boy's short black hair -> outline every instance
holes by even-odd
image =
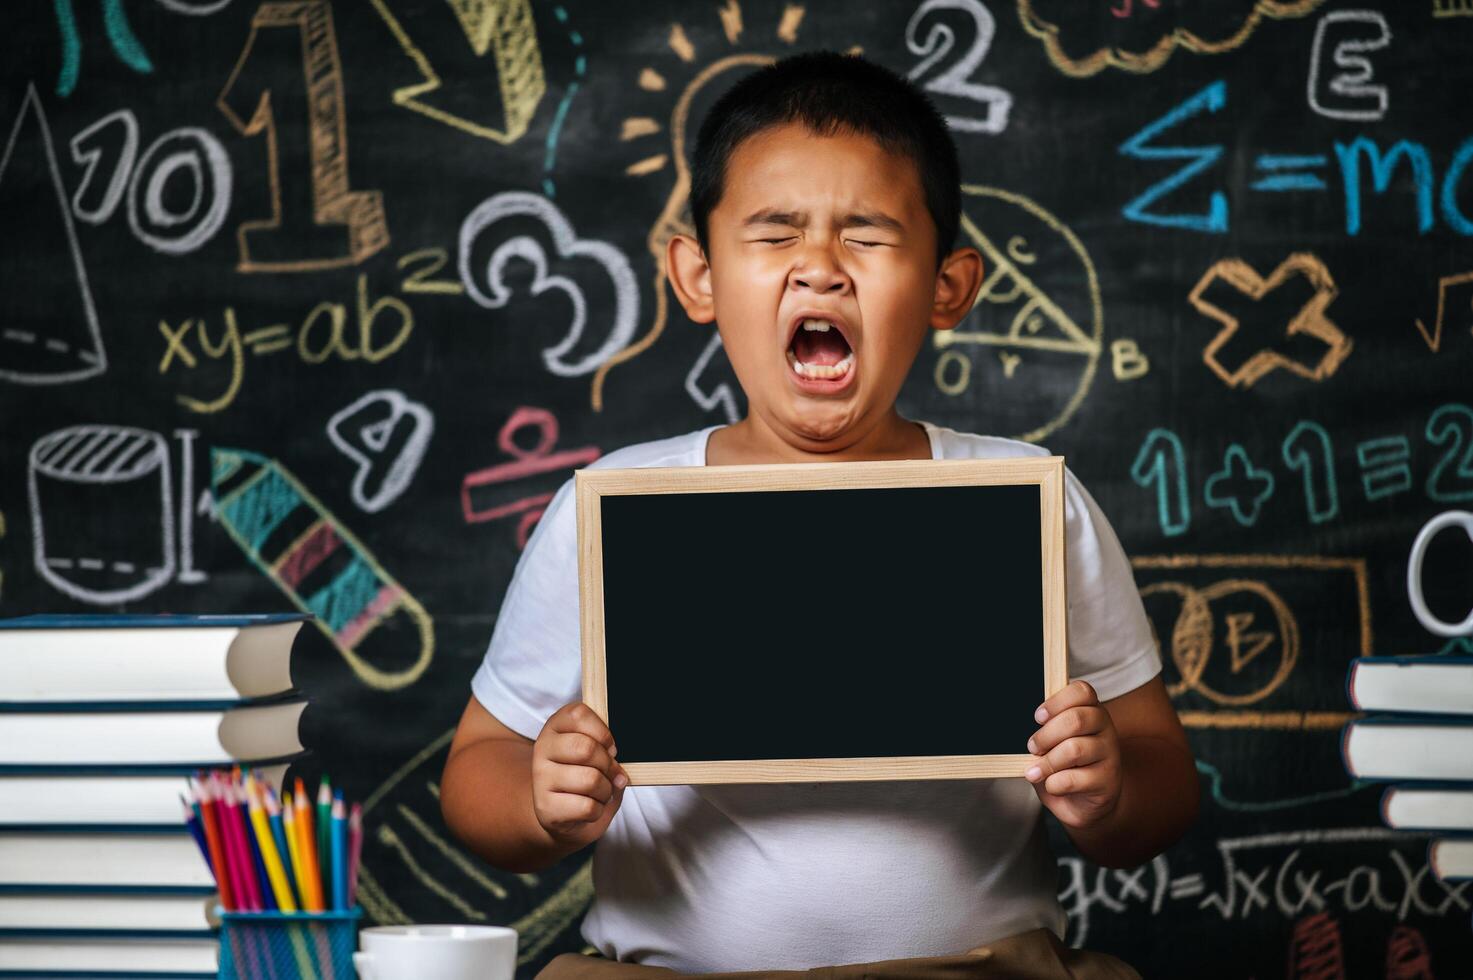
[[[918,86],[886,68],[855,55],[818,51],[792,55],[743,77],[716,101],[701,124],[693,152],[689,201],[698,242],[708,252],[708,218],[722,195],[727,162],[739,143],[769,127],[799,122],[821,137],[845,132],[872,138],[887,151],[910,159],[916,166],[926,205],[936,227],[937,267],[952,250],[958,231],[960,207],[960,172],[957,151],[943,117]]]

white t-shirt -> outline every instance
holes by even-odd
[[[690,972],[797,969],[886,959],[954,954],[1040,925],[1063,935],[1064,915],[1057,899],[1057,871],[1034,788],[1022,778],[1006,779],[631,787],[593,855],[594,900],[583,924],[583,936],[607,957]],[[534,740],[553,711],[582,697],[575,509],[571,478],[558,489],[518,562],[484,659],[471,684],[478,701],[508,727]],[[1069,674],[1090,681],[1102,702],[1131,691],[1160,672],[1160,660],[1127,558],[1103,513],[1082,485],[1065,470]],[[711,428],[628,447],[599,458],[591,467],[701,466]],[[934,458],[991,458],[1049,454],[1039,446],[1009,439],[968,434],[924,422]]]

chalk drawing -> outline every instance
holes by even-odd
[[[313,613],[315,623],[364,684],[378,690],[397,690],[415,682],[433,658],[435,640],[432,620],[418,600],[383,568],[371,551],[323,506],[285,467],[275,460],[244,450],[212,447],[212,495],[221,525],[246,555],[300,610]]]
[[[139,142],[139,127],[132,111],[125,108],[116,110],[86,127],[69,141],[73,162],[86,167],[72,200],[72,210],[78,219],[94,225],[107,221],[122,200],[136,159]],[[112,129],[119,130],[117,160],[111,169],[111,173],[97,206],[87,207],[83,202],[98,172],[99,165],[111,139],[104,139],[103,134]]]
[[[1076,78],[1089,77],[1108,67],[1139,74],[1152,72],[1161,67],[1178,47],[1197,55],[1219,54],[1237,49],[1249,39],[1265,17],[1278,20],[1301,17],[1313,11],[1324,0],[1242,0],[1232,8],[1242,12],[1219,37],[1205,37],[1190,28],[1170,23],[1171,29],[1143,46],[1132,36],[1126,44],[1109,35],[1082,55],[1071,54],[1068,47],[1091,47],[1087,45],[1066,45],[1061,35],[1098,23],[1093,17],[1078,15],[1079,5],[1071,0],[1051,4],[1040,0],[1018,0],[1019,17],[1026,31],[1042,43],[1050,62],[1064,74]],[[1122,8],[1111,8],[1116,20],[1129,16],[1131,4],[1125,0]],[[1147,0],[1147,6],[1156,7],[1152,0]]]
[[[153,65],[131,29],[121,0],[101,0],[105,30],[114,53],[125,65],[142,74],[152,73]],[[62,44],[62,64],[58,79],[57,94],[65,99],[75,90],[80,72],[81,44],[72,0],[54,0],[54,8]]]
[[[943,12],[956,11],[971,19],[974,39],[970,47],[952,64],[921,84],[926,91],[966,99],[985,108],[981,118],[964,115],[946,115],[946,123],[955,132],[996,134],[1005,131],[1013,99],[1011,94],[1002,88],[972,81],[972,75],[985,59],[994,38],[996,27],[992,13],[978,0],[925,0],[916,9],[906,26],[905,39],[908,50],[922,59],[906,73],[910,81],[922,80],[928,72],[946,59],[956,45],[956,32],[942,17]],[[923,39],[919,36],[922,26],[930,23]]]
[[[939,352],[932,376],[937,388],[945,394],[959,397],[974,387],[973,399],[992,401],[999,394],[989,386],[971,386],[976,354],[998,352],[1006,377],[1012,378],[1022,362],[1034,370],[1045,368],[1059,372],[1074,383],[1061,407],[1045,404],[1052,417],[1016,437],[1028,441],[1041,440],[1070,420],[1091,387],[1103,347],[1104,318],[1098,278],[1090,255],[1074,232],[1035,202],[1019,194],[995,188],[964,184],[960,228],[966,239],[982,253],[989,272],[966,319],[951,330],[931,331],[931,348]],[[1055,256],[1044,268],[1037,265],[1039,254]],[[1041,403],[1035,387],[1024,404]]]
[[[530,288],[532,297],[550,291],[563,292],[572,308],[571,322],[560,340],[542,351],[545,368],[558,377],[575,377],[592,373],[628,344],[634,334],[639,311],[639,293],[633,272],[625,255],[607,242],[579,238],[556,204],[539,195],[515,191],[498,194],[481,203],[464,219],[459,232],[459,273],[468,295],[482,308],[502,309],[513,295],[503,280],[507,263],[517,259],[532,264],[535,276]],[[584,289],[576,279],[550,271],[550,266],[569,267],[580,261],[591,262],[612,288],[612,303],[602,303],[596,308],[609,310],[606,318],[600,316],[603,339],[596,349],[580,355],[573,350],[583,342],[588,316]],[[538,238],[525,234],[508,235],[501,222],[520,227],[528,217],[544,225],[554,247],[551,258]],[[472,253],[482,236],[497,243],[484,268],[484,288],[472,266]]]
[[[1308,104],[1313,111],[1328,118],[1356,121],[1380,121],[1389,108],[1389,94],[1386,85],[1373,83],[1374,68],[1365,54],[1388,47],[1393,37],[1383,14],[1377,10],[1335,10],[1324,15],[1316,26],[1310,54],[1307,88]],[[1340,37],[1329,54],[1335,68],[1324,87],[1341,99],[1339,105],[1326,105],[1322,90],[1325,38],[1332,31]]]
[[[454,64],[451,85],[479,90],[485,86],[489,74],[482,59],[491,51],[498,98],[444,100],[460,104],[472,102],[496,106],[488,114],[502,124],[498,127],[434,104],[445,83],[429,58],[390,9],[389,0],[369,0],[405,54],[413,63],[422,81],[393,90],[392,102],[462,132],[504,144],[513,143],[525,133],[547,88],[530,0],[450,0],[449,9],[459,24],[471,56],[460,50],[437,53],[436,62]],[[416,19],[435,16],[422,9],[415,14]],[[443,7],[436,14],[444,16]]]
[[[1133,557],[1131,563],[1164,655],[1179,677],[1166,688],[1174,699],[1190,692],[1207,700],[1213,707],[1205,712],[1185,706],[1177,711],[1186,728],[1336,732],[1356,714],[1295,701],[1311,688],[1302,684],[1277,697],[1295,671],[1315,670],[1331,688],[1338,690],[1348,658],[1372,654],[1373,642],[1366,561],[1358,558],[1261,554],[1177,554]],[[1306,661],[1298,618],[1285,594],[1297,603],[1339,604],[1319,612],[1319,629],[1310,633],[1312,656]],[[1159,624],[1163,594],[1180,602],[1171,622]],[[1326,653],[1324,635],[1342,628],[1349,638]]]
[[[1167,160],[1189,161],[1169,176],[1158,181],[1122,207],[1122,215],[1130,220],[1148,224],[1220,234],[1228,229],[1228,212],[1226,195],[1220,190],[1211,191],[1206,212],[1163,213],[1150,209],[1156,201],[1170,194],[1213,166],[1222,157],[1223,147],[1219,144],[1203,146],[1159,145],[1154,141],[1163,133],[1204,112],[1217,113],[1226,106],[1227,90],[1225,81],[1217,80],[1186,99],[1119,145],[1118,152],[1127,157],[1144,161]]]
[[[175,568],[175,518],[168,444],[159,433],[130,427],[98,424],[73,426],[50,433],[35,442],[28,457],[27,486],[35,568],[42,578],[62,593],[81,602],[102,605],[132,601],[146,597],[173,579]],[[104,513],[116,520],[97,520]]]
[[[380,192],[350,190],[344,84],[330,5],[324,0],[261,3],[252,19],[250,32],[236,64],[215,104],[243,136],[264,136],[271,216],[244,222],[237,228],[240,272],[307,271],[358,264],[385,247],[390,241]],[[305,106],[273,103],[272,57],[252,58],[257,45],[278,47],[301,58]],[[283,193],[283,176],[294,181],[311,180],[309,189],[294,183],[290,193]]]
[[[1149,489],[1154,485],[1159,525],[1165,536],[1179,536],[1191,527],[1191,509],[1185,453],[1180,439],[1172,430],[1157,428],[1147,433],[1131,467],[1131,476],[1136,485]]]
[[[1208,506],[1229,509],[1235,520],[1245,528],[1256,524],[1262,506],[1274,493],[1275,481],[1271,471],[1254,467],[1241,444],[1234,443],[1227,448],[1222,469],[1209,477],[1204,486],[1204,499]]]
[[[1416,618],[1428,631],[1444,637],[1460,637],[1473,635],[1473,611],[1458,623],[1447,623],[1436,616],[1426,604],[1422,586],[1422,568],[1427,548],[1438,532],[1447,527],[1461,527],[1473,544],[1473,514],[1466,511],[1447,511],[1433,517],[1422,526],[1415,538],[1408,559],[1406,578],[1408,597]]]
[[[1410,458],[1410,443],[1405,435],[1397,435],[1365,440],[1356,445],[1356,458],[1362,469],[1362,486],[1367,500],[1377,500],[1410,490],[1413,481],[1409,464]]]
[[[729,378],[723,378],[708,390],[703,389],[701,378],[709,371],[714,372],[722,365],[727,366],[726,374],[730,375],[729,363],[725,358],[720,333],[713,330],[712,335],[693,364],[684,381],[685,390],[696,404],[705,411],[721,410],[728,423],[736,423],[742,417],[737,402],[739,387],[732,384]],[[718,352],[723,352],[723,356],[718,358]]]
[[[208,580],[208,575],[194,566],[194,518],[202,513],[211,513],[208,488],[195,493],[194,467],[194,444],[199,434],[195,429],[176,429],[173,434],[179,441],[180,463],[181,467],[178,506],[178,564],[177,581],[184,584],[199,584]]]
[[[1241,259],[1222,259],[1212,265],[1191,290],[1187,301],[1201,313],[1223,325],[1203,349],[1203,361],[1228,387],[1251,387],[1263,376],[1280,368],[1312,381],[1321,381],[1333,375],[1352,351],[1353,343],[1324,312],[1339,292],[1330,273],[1321,260],[1309,253],[1294,253],[1279,264],[1266,280]],[[1314,293],[1280,330],[1283,337],[1309,336],[1323,344],[1318,358],[1306,364],[1271,347],[1261,348],[1231,367],[1222,363],[1219,354],[1240,330],[1241,319],[1206,298],[1206,293],[1220,283],[1256,303],[1297,276],[1303,278]]]
[[[1301,419],[1281,443],[1281,456],[1290,471],[1300,474],[1304,492],[1306,511],[1312,524],[1321,524],[1336,517],[1340,509],[1331,436],[1316,422]]]
[[[600,456],[600,451],[595,445],[553,452],[558,439],[557,417],[545,409],[522,406],[517,408],[498,432],[497,443],[502,452],[514,459],[468,473],[462,481],[461,498],[463,518],[468,523],[482,523],[513,517],[518,519],[516,538],[518,550],[524,548],[533,528],[544,512],[556,491],[536,493],[508,502],[499,499],[493,502],[483,500],[487,488],[586,465]],[[525,448],[517,442],[517,433],[534,430],[537,440],[536,446]]]
[[[11,200],[49,194],[54,197],[65,237],[71,273],[75,278],[82,323],[76,321],[75,312],[59,301],[50,302],[44,320],[0,322],[0,379],[26,385],[58,384],[94,377],[107,370],[107,361],[85,264],[83,260],[54,149],[51,130],[34,84],[29,83],[0,161],[0,205],[13,210]],[[29,127],[37,132],[26,140],[27,147],[37,144],[50,179],[48,188],[16,187],[16,176],[7,189],[4,180],[23,129]],[[22,267],[16,262],[0,263],[6,277],[17,276]],[[12,282],[10,291],[33,296],[36,284],[27,282],[21,290]],[[27,248],[23,238],[10,242],[13,248]]]
[[[1439,278],[1437,311],[1433,330],[1429,332],[1420,318],[1414,320],[1417,329],[1431,351],[1436,354],[1439,350],[1442,338],[1447,307],[1447,295],[1449,289],[1473,283],[1473,271],[1456,274]]]
[[[206,130],[196,127],[181,127],[165,134],[153,142],[138,161],[128,192],[128,220],[133,233],[148,246],[162,253],[176,255],[193,252],[211,239],[224,223],[231,201],[233,178],[230,162],[220,141]],[[194,191],[192,202],[184,212],[172,212],[163,203],[163,190],[171,178],[180,171],[188,172]],[[202,210],[201,203],[207,197],[210,204]],[[140,186],[143,202],[140,207]]]
[[[1450,403],[1441,406],[1432,413],[1425,428],[1425,438],[1431,443],[1446,447],[1429,475],[1426,484],[1426,492],[1431,499],[1444,503],[1473,500],[1473,409],[1458,403]]]
[[[1136,341],[1128,338],[1121,338],[1111,341],[1110,346],[1113,376],[1119,381],[1135,380],[1145,375],[1150,370],[1150,359],[1140,350]]]
[[[381,511],[401,495],[417,473],[434,430],[434,418],[429,409],[396,390],[384,389],[366,393],[332,416],[326,430],[329,440],[356,465],[350,491],[351,499],[360,509],[372,513]]]

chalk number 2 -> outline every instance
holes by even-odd
[[[956,32],[941,17],[942,11],[958,10],[971,17],[975,30],[975,40],[957,59],[923,84],[924,90],[959,97],[983,105],[986,113],[980,117],[948,115],[945,120],[954,131],[998,134],[1005,130],[1012,101],[1012,94],[1001,88],[972,81],[971,76],[986,57],[995,33],[995,19],[979,0],[925,0],[911,17],[906,29],[906,43],[910,52],[922,58],[906,75],[912,81],[919,79],[951,54],[956,44]],[[923,39],[919,36],[923,25],[929,21],[930,25]]]

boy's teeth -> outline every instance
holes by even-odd
[[[820,379],[834,379],[842,377],[848,372],[853,362],[853,352],[848,353],[834,365],[812,365],[799,361],[790,349],[787,353],[787,358],[794,371],[804,377]]]
[[[809,319],[802,322],[802,328],[807,331],[826,332],[831,328],[831,324],[826,321]]]

